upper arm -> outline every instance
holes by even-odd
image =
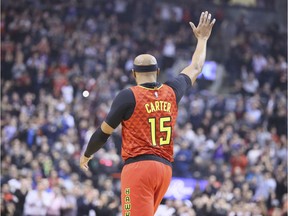
[[[111,108],[105,120],[102,124],[101,127],[102,131],[108,134],[111,134],[116,127],[120,124],[122,120],[127,120],[131,115],[135,107],[135,100],[134,95],[131,89],[127,89],[120,91],[120,92],[115,98],[112,103]]]
[[[185,93],[188,88],[191,87],[191,81],[189,77],[185,74],[179,74],[178,76],[171,80],[166,82],[165,84],[169,86],[174,90],[176,97],[177,105]]]

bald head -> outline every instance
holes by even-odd
[[[134,60],[134,67],[132,71],[137,83],[154,82],[156,82],[157,78],[157,76],[159,73],[159,69],[157,63],[157,61],[155,57],[149,54],[140,54],[142,55],[138,55]]]
[[[155,57],[149,54],[140,54],[142,55],[138,55],[134,60],[134,65],[140,66],[144,66],[155,65],[157,64],[157,61]]]

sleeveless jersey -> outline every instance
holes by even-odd
[[[145,154],[153,154],[164,158],[171,162],[173,161],[173,126],[175,125],[178,111],[175,94],[172,88],[167,85],[163,84],[160,87],[152,89],[139,86],[131,87],[136,102],[133,114],[128,120],[122,122],[122,157],[124,161],[130,158]]]

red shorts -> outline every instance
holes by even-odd
[[[124,216],[153,216],[155,213],[161,201],[169,186],[172,175],[172,169],[170,166],[160,162],[151,160],[146,160],[128,164],[124,166],[121,175],[121,192],[122,214]]]

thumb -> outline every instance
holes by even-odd
[[[194,24],[195,23],[189,22],[190,25],[194,32],[196,29],[196,28]]]

